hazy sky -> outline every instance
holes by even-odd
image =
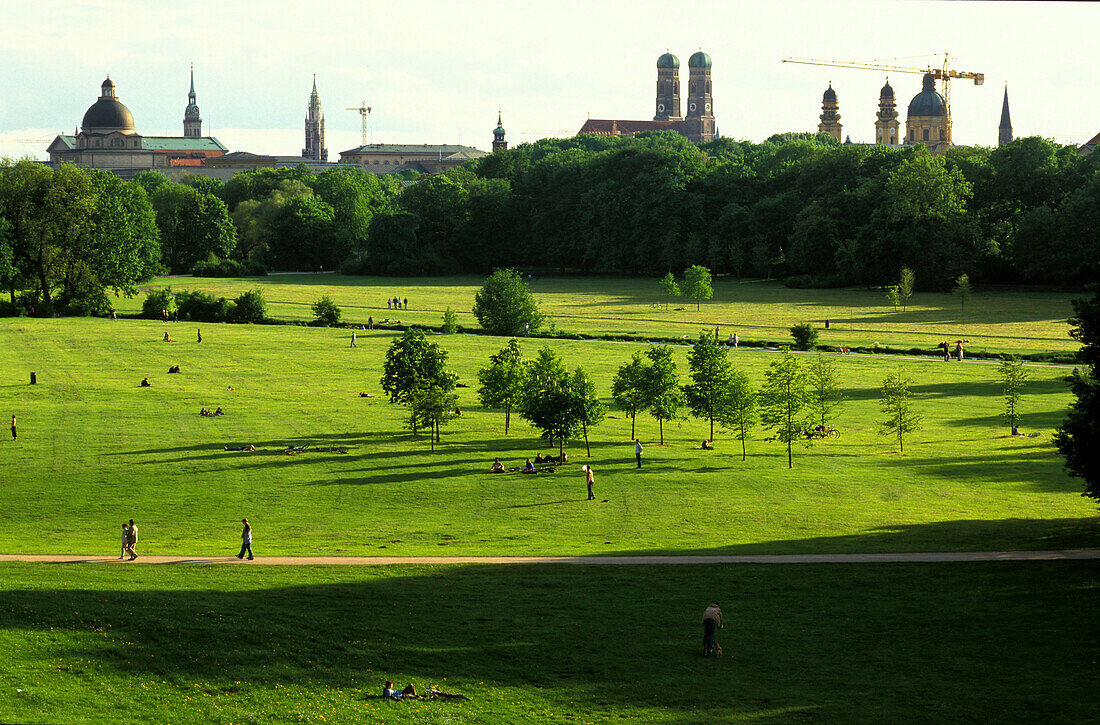
[[[865,61],[950,52],[956,69],[985,72],[985,86],[956,80],[952,94],[955,142],[995,145],[1004,84],[1008,83],[1014,131],[1079,145],[1100,131],[1100,97],[1092,90],[1097,56],[1095,36],[1100,7],[1092,3],[964,2],[747,2],[638,0],[474,1],[449,0],[265,1],[1,0],[6,38],[0,49],[0,155],[45,157],[45,144],[59,132],[73,133],[108,71],[142,134],[181,135],[191,61],[206,134],[216,135],[230,150],[299,155],[303,144],[303,122],[314,72],[325,112],[330,160],[360,143],[360,116],[344,107],[370,104],[374,142],[461,143],[488,150],[499,106],[512,145],[546,136],[574,134],[587,118],[650,119],[654,111],[655,61],[667,48],[680,58],[685,89],[688,56],[700,47],[712,56],[715,111],[720,135],[759,141],[779,131],[816,130],[822,93],[831,79],[839,98],[844,133],[856,141],[871,142],[882,72],[781,64],[789,56]],[[920,75],[892,73],[902,122],[909,99],[920,90]],[[926,57],[887,62],[919,67],[935,60]]]

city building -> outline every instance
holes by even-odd
[[[439,173],[456,167],[472,159],[490,155],[485,152],[469,146],[441,144],[368,144],[349,150],[340,152],[339,164],[353,164],[375,173],[390,173],[413,169],[421,173]]]
[[[316,161],[328,161],[328,151],[325,147],[325,121],[321,108],[316,82],[316,75],[314,75],[312,92],[311,92],[305,125],[305,147],[302,151],[302,157]]]
[[[875,145],[895,145],[900,143],[898,136],[900,126],[896,107],[895,94],[887,79],[880,92],[879,107],[875,124]]]
[[[80,127],[71,135],[58,135],[47,148],[51,164],[69,163],[80,167],[112,170],[125,177],[147,169],[163,169],[171,167],[200,167],[208,159],[224,155],[227,150],[216,138],[201,136],[201,119],[195,98],[193,70],[191,88],[184,116],[184,135],[179,137],[161,136],[145,136],[138,133],[132,112],[119,100],[114,82],[108,77],[101,85],[101,95],[85,112]]]
[[[908,145],[922,144],[933,151],[944,151],[952,145],[951,132],[951,124],[947,106],[942,95],[935,90],[935,79],[929,72],[922,77],[922,91],[915,96],[909,104],[906,122],[906,135],[904,143]]]
[[[830,81],[829,86],[823,95],[822,104],[822,111],[818,128],[818,132],[826,134],[841,142],[842,134],[842,125],[840,122],[840,115],[838,111],[838,102],[836,93],[833,89]]]
[[[690,57],[688,63],[689,69],[687,103],[687,115],[680,117],[679,59],[668,51],[659,57],[657,63],[657,81],[654,119],[650,121],[611,119],[588,119],[577,133],[616,136],[632,136],[640,132],[670,130],[678,132],[696,144],[708,143],[717,137],[716,120],[714,114],[711,74],[712,58],[700,49]]]

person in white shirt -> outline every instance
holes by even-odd
[[[251,548],[252,538],[252,528],[246,518],[242,519],[243,528],[241,536],[242,540],[242,545],[240,553],[237,556],[238,559],[243,559],[247,551],[249,561],[255,559]]]

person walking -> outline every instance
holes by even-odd
[[[711,603],[704,611],[702,622],[704,631],[703,638],[703,655],[707,656],[714,651],[716,644],[716,631],[723,627],[721,609],[717,603]]]
[[[367,328],[368,330],[372,330],[374,329],[374,325],[373,316],[369,316],[368,319],[367,324]]]
[[[248,560],[253,560],[254,558],[251,547],[252,539],[252,528],[247,519],[247,518],[242,519],[243,528],[241,536],[242,542],[241,552],[237,555],[237,559],[243,559],[246,552]]]
[[[525,323],[524,326],[524,337],[528,339],[530,327],[529,323]]]
[[[197,343],[201,343],[202,341],[201,329],[197,329]]]
[[[643,449],[640,439],[636,439],[635,453],[637,461],[637,468],[641,469],[642,465],[642,461]]]
[[[11,422],[11,433],[13,441],[17,439],[17,422],[16,415],[12,413]]]
[[[593,490],[594,480],[594,473],[591,465],[586,465],[582,467],[586,474],[587,500],[594,500],[595,498]]]
[[[404,306],[403,304],[403,309],[407,310],[408,304],[408,300],[406,296],[403,300]]]
[[[135,549],[138,542],[138,528],[133,519],[129,519],[129,526],[124,553],[129,554],[129,560],[132,561],[139,557]]]
[[[122,525],[121,541],[120,556],[117,558],[120,560],[124,559],[129,535],[128,525],[124,522]]]
[[[351,338],[350,347],[355,349],[356,345],[356,332],[353,330],[351,334]]]

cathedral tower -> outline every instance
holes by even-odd
[[[328,152],[325,146],[325,121],[321,111],[321,106],[316,85],[316,78],[314,74],[313,87],[310,97],[308,112],[305,122],[305,147],[302,152],[302,157],[318,161],[327,161]]]
[[[879,145],[894,145],[900,143],[898,135],[900,125],[896,108],[895,93],[887,80],[880,92],[879,107],[875,124],[875,143]]]
[[[680,109],[679,70],[680,64],[678,58],[669,52],[660,56],[657,62],[657,79],[656,100],[654,121],[678,121],[682,120]]]
[[[183,122],[184,137],[193,138],[197,138],[201,137],[201,119],[200,110],[196,102],[196,95],[194,87],[194,83],[193,64],[191,70],[191,79],[190,90],[188,96],[188,104],[186,107]]]
[[[1004,95],[1001,118],[998,133],[998,146],[1002,146],[1010,143],[1013,139],[1013,134],[1010,117],[1009,107],[1009,103],[1007,95],[1007,85],[1006,83]]]
[[[688,139],[697,144],[711,142],[716,138],[711,83],[711,75],[712,61],[709,55],[700,50],[689,58],[688,110],[684,120],[683,133]]]
[[[838,141],[842,141],[842,125],[840,122],[840,115],[838,112],[838,103],[836,93],[832,88],[830,83],[828,89],[824,92],[822,102],[822,112],[818,129],[818,132],[827,134]]]
[[[493,132],[492,152],[495,153],[506,150],[508,146],[505,136],[505,130],[502,125],[502,119],[501,114],[498,110],[498,123]]]
[[[942,150],[951,145],[951,125],[949,111],[943,97],[935,89],[935,78],[929,73],[923,76],[922,91],[913,98],[908,107],[907,120],[907,133],[905,144],[921,144],[933,150]]]

